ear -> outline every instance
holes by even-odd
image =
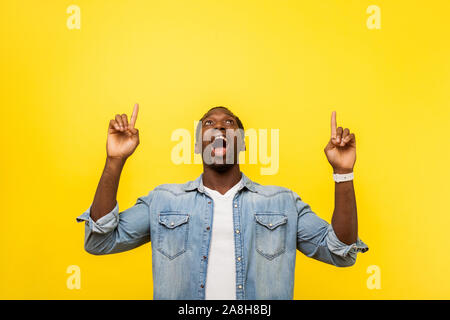
[[[238,140],[239,138],[242,142],[242,144],[240,143],[238,143],[239,147],[240,147],[238,151],[238,152],[245,151],[246,151],[245,136],[240,135],[239,137],[238,135]]]
[[[200,143],[196,142],[198,143],[195,143],[194,149],[194,153],[197,154],[201,154],[201,147]]]

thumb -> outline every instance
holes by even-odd
[[[132,135],[137,135],[139,132],[139,130],[135,128],[129,127],[128,130]]]
[[[333,149],[334,147],[335,149],[335,146],[332,141],[332,139],[330,139],[328,143],[324,149],[325,153],[326,152]]]

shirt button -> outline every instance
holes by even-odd
[[[173,226],[174,224],[174,222],[171,222],[170,225]]]
[[[269,226],[272,227],[274,225],[271,223],[269,223]]]
[[[206,260],[208,258],[205,256],[203,256],[203,259]]]
[[[236,209],[238,205],[236,204],[234,204],[234,206]]]
[[[199,286],[202,288],[204,288],[204,285],[202,284]]]
[[[237,234],[241,233],[240,232],[237,228],[235,232],[237,233],[235,234]]]
[[[211,201],[208,201],[208,204],[211,204]]]
[[[241,261],[241,257],[238,257],[237,260],[240,261]]]
[[[241,289],[242,289],[242,285],[239,285],[238,288]]]
[[[206,230],[210,230],[210,229],[209,225],[207,228],[206,226]]]

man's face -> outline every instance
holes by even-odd
[[[243,150],[243,148],[238,145],[243,144],[243,140],[238,138],[240,133],[243,135],[239,128],[235,117],[226,110],[218,108],[211,111],[204,117],[201,123],[201,131],[202,137],[201,150],[203,162],[207,165],[211,166],[218,170],[227,168],[237,163],[238,163],[238,150]]]

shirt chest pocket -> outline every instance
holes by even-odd
[[[285,252],[286,246],[286,232],[287,216],[283,214],[267,213],[255,213],[255,239],[257,252],[266,258],[271,260]]]
[[[187,248],[188,235],[189,231],[189,214],[186,214],[174,211],[162,212],[158,215],[158,227],[157,250],[171,260],[179,256],[185,252]]]

